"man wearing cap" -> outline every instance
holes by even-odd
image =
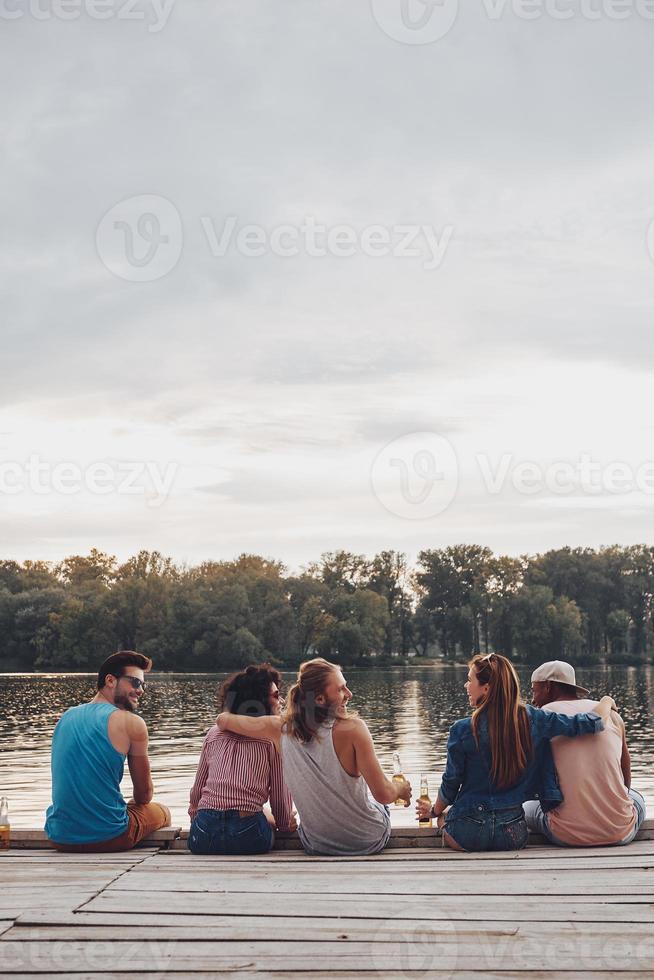
[[[529,829],[542,834],[554,844],[573,846],[595,846],[631,843],[646,816],[645,801],[641,794],[631,788],[631,768],[623,721],[617,711],[612,711],[604,731],[593,738],[584,736],[574,739],[556,737],[551,740],[552,753],[564,799],[562,804],[545,814],[538,802],[530,801],[523,805]],[[531,678],[533,703],[544,710],[571,715],[594,710],[595,701],[588,699],[589,690],[577,685],[574,668],[564,661],[552,661],[543,664],[534,671]]]

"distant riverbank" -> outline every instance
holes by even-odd
[[[325,553],[295,574],[280,561],[246,553],[231,561],[206,561],[196,566],[180,565],[158,552],[142,551],[121,564],[111,555],[93,548],[88,555],[72,555],[57,562],[0,560],[0,670],[93,670],[106,655],[119,649],[136,649],[152,658],[161,670],[228,670],[261,660],[292,666],[317,654],[345,665],[384,667],[414,656],[457,663],[474,650],[511,651],[514,660],[525,664],[560,658],[577,663],[639,664],[651,658],[654,651],[654,547],[645,544],[594,549],[565,547],[534,555],[507,556],[473,543],[419,551],[414,568],[402,552],[386,550],[370,557],[343,550]]]

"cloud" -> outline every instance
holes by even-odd
[[[39,450],[57,459],[104,457],[177,462],[181,473],[173,496],[158,515],[138,508],[75,510],[51,500],[26,500],[7,524],[7,547],[32,555],[95,545],[130,551],[146,541],[183,557],[239,552],[243,546],[304,560],[329,547],[380,548],[477,537],[508,551],[545,546],[551,541],[646,537],[643,513],[585,511],[492,500],[479,491],[472,462],[477,452],[540,459],[585,448],[638,460],[647,438],[651,366],[654,262],[645,245],[652,204],[649,87],[649,36],[641,20],[520,21],[508,3],[500,20],[488,19],[485,4],[462,5],[451,33],[433,45],[407,46],[390,39],[375,21],[369,5],[322,0],[310,5],[229,0],[215,8],[177,3],[162,31],[151,33],[147,19],[4,21],[0,81],[11,94],[4,120],[3,237],[2,447],[15,457]],[[439,269],[427,271],[423,256],[315,255],[246,257],[236,246],[214,256],[202,218],[220,233],[230,216],[269,235],[281,225],[347,225],[358,238],[371,226],[452,226],[452,236]],[[464,475],[461,496],[442,519],[423,528],[387,515],[369,492],[369,467],[380,447],[411,430],[440,432],[456,445]],[[155,281],[125,282],[103,265],[96,247],[97,224],[116,203],[137,195],[157,195],[173,203],[182,218],[181,255],[172,272]]]

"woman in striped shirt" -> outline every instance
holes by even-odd
[[[274,839],[273,825],[262,809],[269,799],[276,828],[282,832],[296,829],[291,797],[283,778],[281,758],[273,742],[266,739],[245,737],[221,730],[214,724],[205,737],[194,784],[190,796],[189,814],[191,823],[188,845],[193,854],[254,854],[267,852],[272,846]],[[280,673],[266,664],[260,666],[251,666],[233,675],[221,685],[218,695],[219,709],[250,716],[280,715]]]

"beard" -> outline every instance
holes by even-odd
[[[120,693],[116,693],[114,697],[114,705],[119,708],[126,710],[132,713],[136,713],[136,708],[131,701],[128,695]]]

